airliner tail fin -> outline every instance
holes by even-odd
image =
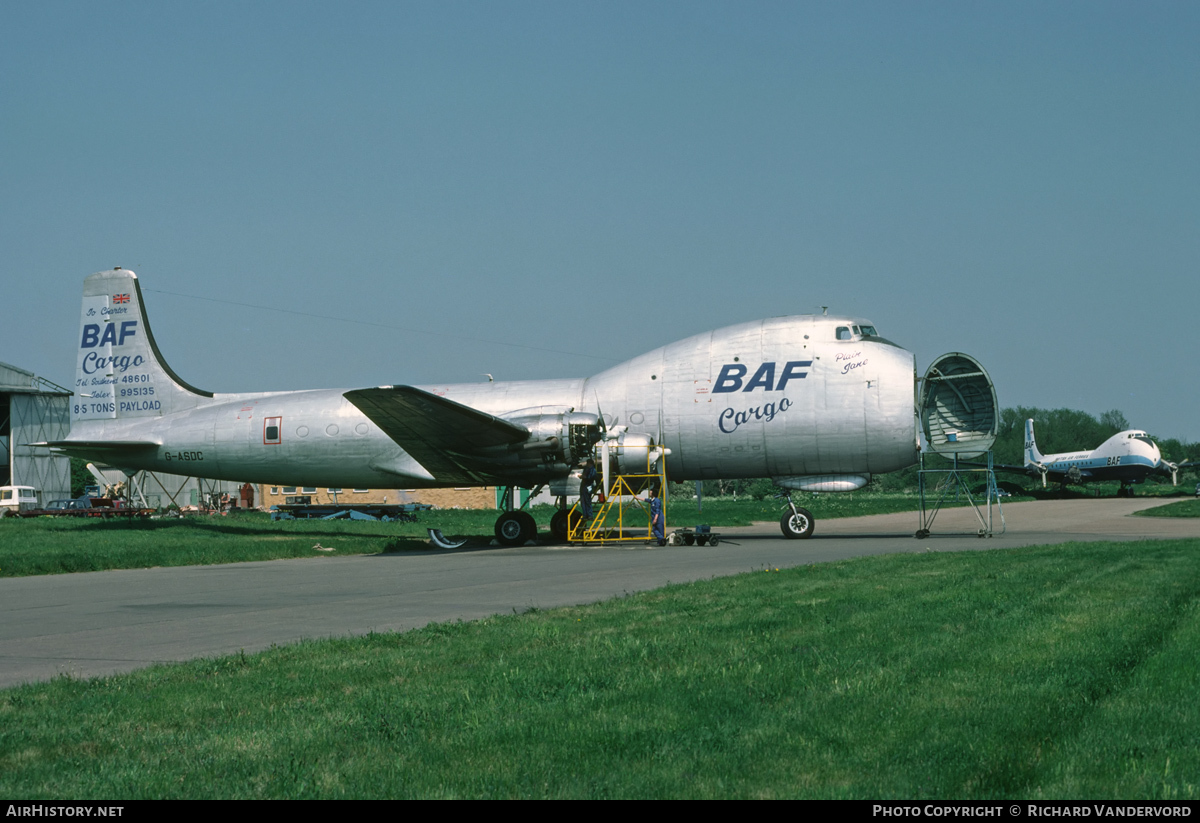
[[[150,330],[137,277],[134,272],[118,268],[91,275],[85,279],[78,344],[76,377],[71,412],[72,426],[83,421],[155,417],[195,406],[213,395],[184,382],[164,361]]]

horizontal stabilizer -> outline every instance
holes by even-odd
[[[98,441],[84,440],[62,440],[39,442],[27,444],[32,447],[42,447],[51,449],[56,453],[74,457],[85,457],[89,459],[101,458],[103,462],[118,462],[119,455],[132,455],[160,447],[161,443],[154,441],[129,441],[107,440]]]
[[[151,440],[48,440],[41,443],[30,443],[29,446],[40,446],[53,452],[57,455],[64,455],[68,457],[79,457],[111,465],[122,465],[121,458],[146,457],[146,452],[157,449],[163,445]]]
[[[344,396],[403,449],[440,481],[468,484],[486,484],[492,481],[485,460],[480,460],[486,450],[521,443],[530,437],[529,431],[502,419],[411,386],[389,386],[345,392]]]

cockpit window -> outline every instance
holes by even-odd
[[[848,326],[837,326],[835,334],[837,340],[844,341],[859,340],[865,338],[878,338],[878,333],[876,329],[873,325],[850,325]]]

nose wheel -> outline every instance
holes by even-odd
[[[795,507],[784,512],[780,521],[781,528],[783,535],[789,539],[807,539],[812,535],[815,523],[812,513],[802,507]]]

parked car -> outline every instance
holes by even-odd
[[[32,487],[24,486],[1,486],[0,491],[0,518],[9,515],[16,515],[23,511],[38,508],[40,504],[40,493]]]
[[[100,497],[90,497],[86,495],[75,499],[63,499],[51,501],[45,508],[33,508],[21,511],[21,516],[26,517],[51,516],[82,517],[110,517],[114,516],[135,517],[145,517],[153,513],[152,509],[142,509],[130,507],[123,500]]]

